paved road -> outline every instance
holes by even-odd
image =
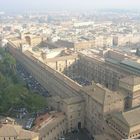
[[[26,70],[24,67],[19,64],[17,64],[17,71],[19,75],[27,85],[29,89],[33,90],[31,91],[36,91],[43,96],[48,97],[49,96],[49,92],[42,86],[41,85],[31,74],[27,71]]]
[[[65,140],[90,140],[88,136],[85,132],[86,131],[81,130],[80,132],[76,133],[71,133],[66,135]]]

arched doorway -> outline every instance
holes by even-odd
[[[81,127],[81,122],[78,122],[78,128],[80,131]]]

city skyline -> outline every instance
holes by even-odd
[[[0,0],[0,140],[109,140],[140,139],[140,7],[140,0],[74,0]]]

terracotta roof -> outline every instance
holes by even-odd
[[[51,115],[47,113],[44,115],[42,115],[38,117],[37,118],[35,121],[35,125],[37,126],[41,125],[44,121],[50,120],[48,119],[52,116]]]
[[[35,127],[34,125],[33,129],[35,132],[39,132],[40,135],[43,135],[48,132],[53,128],[60,122],[65,119],[65,117],[64,113],[60,112],[53,112],[49,114],[50,116],[51,117],[47,118],[47,113],[46,116],[44,119],[47,119],[42,121],[44,122],[40,121],[43,123],[39,124],[41,123],[35,124]]]

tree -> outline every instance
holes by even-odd
[[[0,112],[3,113],[8,113],[10,109],[11,110],[14,109],[25,108],[29,111],[31,112],[33,111],[37,111],[46,107],[46,100],[41,96],[29,90],[23,82],[22,83],[19,77],[16,73],[16,62],[14,58],[8,53],[4,51],[0,48],[0,55],[2,56],[2,60],[0,60]]]

